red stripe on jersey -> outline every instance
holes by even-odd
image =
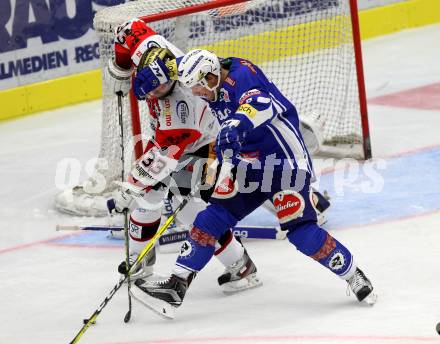
[[[184,152],[186,147],[190,144],[198,140],[202,135],[198,130],[190,129],[182,129],[160,130],[158,129],[156,132],[156,143],[162,148],[175,146],[172,152],[169,152],[168,156],[173,158],[177,160],[182,156]]]

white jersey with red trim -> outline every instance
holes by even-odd
[[[148,142],[143,155],[138,159],[128,177],[127,181],[131,184],[146,190],[162,181],[173,172],[177,172],[186,166],[189,161],[182,155],[191,154],[214,141],[219,130],[219,124],[204,100],[194,96],[190,90],[181,86],[176,82],[170,95],[160,99],[148,99],[150,125],[153,134]]]
[[[173,169],[178,170],[180,166],[175,167],[175,160],[179,160],[181,156],[187,153],[193,153],[203,146],[214,141],[219,129],[218,122],[213,116],[206,102],[192,95],[191,91],[181,87],[176,83],[172,92],[169,96],[162,99],[148,100],[150,118],[153,136],[147,145],[144,153],[140,160],[144,159],[154,167],[148,169],[148,178],[144,178],[141,184],[149,185],[163,179],[166,174]],[[160,47],[169,49],[176,57],[183,56],[183,52],[139,19],[133,19],[117,27],[115,34],[115,62],[120,68],[129,69],[138,65],[144,52],[152,47]],[[140,177],[135,170],[129,174],[129,181],[136,184]],[[164,152],[162,148],[172,148]],[[162,168],[165,164],[169,168]]]
[[[190,89],[185,88],[176,83],[172,92],[169,96],[162,99],[154,100],[149,100],[151,127],[154,133],[152,138],[155,142],[155,145],[161,148],[173,146],[177,147],[173,156],[174,159],[179,159],[182,155],[195,152],[202,147],[214,141],[219,130],[219,125],[217,120],[213,115],[207,102],[193,95]],[[149,142],[147,146],[147,150],[152,147],[153,142]]]

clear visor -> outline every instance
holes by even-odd
[[[201,86],[211,91],[215,91],[218,87],[220,82],[220,76],[216,75],[217,76],[217,84],[212,87],[210,87],[206,77],[206,76],[208,73],[200,79],[194,86]],[[215,75],[216,74],[210,73],[213,75]]]

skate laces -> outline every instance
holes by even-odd
[[[357,268],[354,274],[348,281],[348,285],[350,288],[347,288],[348,292],[351,287],[351,290],[355,293],[359,290],[365,285],[367,285],[367,281],[365,277],[362,272],[358,269]]]
[[[163,280],[156,281],[156,283],[155,284],[159,286],[163,286],[169,284],[171,281],[172,276],[168,277],[167,279]]]
[[[171,274],[171,276],[165,279],[161,280],[149,281],[145,281],[145,284],[151,287],[162,287],[167,285],[170,284],[171,280],[173,276]]]

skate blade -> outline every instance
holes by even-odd
[[[174,319],[175,315],[176,308],[168,303],[162,300],[153,297],[149,295],[141,290],[134,284],[130,291],[130,295],[139,302],[163,318],[170,320]]]
[[[246,290],[250,289],[255,288],[262,285],[263,284],[262,282],[255,273],[254,273],[241,280],[229,282],[222,285],[221,286],[223,293],[227,294],[228,295],[240,292]]]
[[[369,306],[373,306],[376,302],[378,297],[375,293],[372,292],[361,302],[367,304]]]

